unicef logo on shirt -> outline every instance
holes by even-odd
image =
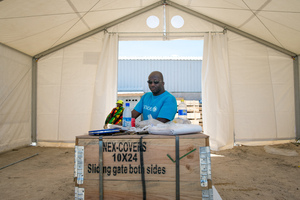
[[[155,112],[157,111],[157,107],[155,107],[157,106],[153,107],[152,111]]]
[[[156,106],[152,107],[150,106],[144,105],[144,109],[149,111],[152,112],[156,112],[157,111],[157,107]]]

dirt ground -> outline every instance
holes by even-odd
[[[241,146],[228,150],[212,152],[212,181],[219,194],[223,200],[251,200],[256,199],[271,200],[293,200],[300,199],[300,144],[292,143],[269,146]],[[9,200],[29,199],[36,200],[63,200],[74,199],[74,184],[73,180],[74,158],[74,148],[32,147],[25,147],[0,154],[0,194],[0,199]],[[16,162],[28,157],[29,158],[20,162]]]
[[[213,184],[223,200],[276,200],[300,200],[300,144],[292,143],[287,144],[267,146],[242,146],[233,148],[233,149],[216,152],[214,153],[225,157],[212,157],[212,174]]]

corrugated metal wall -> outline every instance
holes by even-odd
[[[118,92],[127,92],[138,91],[149,92],[148,83],[147,85],[148,75],[153,71],[159,71],[163,73],[165,85],[165,89],[170,92],[175,93],[183,93],[187,92],[192,93],[197,93],[202,91],[201,86],[201,80],[202,58],[177,58],[179,57],[171,58],[143,58],[119,58],[118,75]]]

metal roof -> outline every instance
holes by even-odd
[[[159,71],[163,73],[165,85],[165,89],[170,92],[181,93],[197,93],[202,91],[201,85],[201,81],[202,59],[199,57],[156,57],[151,58],[151,57],[133,57],[125,59],[119,59],[118,72],[118,92],[125,91],[135,91],[150,92],[147,82],[148,76],[152,71]]]

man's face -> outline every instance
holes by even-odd
[[[158,95],[164,92],[164,83],[158,75],[154,74],[155,75],[150,75],[148,78],[148,84],[149,88],[154,95]]]

